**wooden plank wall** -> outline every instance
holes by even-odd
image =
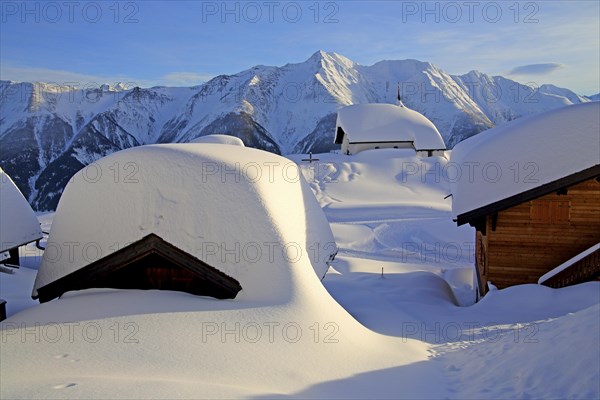
[[[486,231],[486,243],[487,279],[500,288],[523,283],[536,283],[539,277],[565,261],[587,249],[600,241],[600,183],[594,178],[568,188],[567,194],[550,194],[529,202],[524,203],[498,213],[495,232],[492,228],[492,216],[487,216]]]

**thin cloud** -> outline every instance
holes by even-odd
[[[200,84],[205,82],[211,79],[213,75],[191,72],[173,72],[164,76],[161,80],[165,86],[192,86]]]
[[[532,64],[520,66],[514,68],[508,72],[508,75],[546,75],[566,67],[564,64],[556,63],[542,63],[538,64]]]
[[[0,66],[0,76],[2,80],[9,80],[19,82],[42,82],[55,84],[63,86],[84,87],[91,87],[95,85],[107,84],[114,85],[118,83],[125,83],[127,87],[142,86],[144,82],[122,76],[118,76],[112,77],[78,73],[76,72],[43,68],[18,67],[2,63]]]
[[[0,62],[0,79],[21,82],[42,82],[60,85],[61,86],[69,86],[81,88],[98,86],[102,84],[116,85],[118,83],[123,83],[129,88],[137,86],[141,87],[164,86],[192,86],[200,84],[207,81],[213,77],[213,75],[191,72],[173,72],[155,79],[139,79],[123,76],[102,76],[80,73],[71,71],[43,68],[19,67]]]

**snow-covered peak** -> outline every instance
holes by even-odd
[[[544,84],[539,87],[539,91],[545,93],[569,99],[572,103],[576,104],[577,103],[582,103],[590,100],[584,96],[577,95],[577,94],[570,90],[565,88],[561,88],[551,84]]]
[[[100,86],[100,90],[104,92],[118,92],[125,91],[129,89],[125,83],[119,82],[118,84],[112,85],[105,83],[101,85]]]
[[[478,70],[470,70],[470,71],[463,75],[464,76],[475,77],[479,78],[487,76],[488,75]]]
[[[319,68],[330,66],[337,65],[347,68],[351,68],[357,65],[355,62],[349,59],[344,56],[334,52],[327,52],[320,50],[311,55],[306,61],[296,64],[287,64],[292,65],[304,64],[313,66]]]
[[[429,62],[426,62],[414,59],[405,59],[401,60],[383,60],[376,63],[371,66],[365,67],[372,72],[384,75],[396,75],[411,76],[429,70],[437,68]]]
[[[309,57],[308,62],[319,62],[328,55],[327,54],[326,52],[322,50],[318,50]]]
[[[467,73],[468,74],[462,75],[463,80],[464,79],[469,80],[473,82],[487,82],[491,83],[494,81],[494,77],[491,76],[477,70],[472,70]]]
[[[351,68],[356,66],[357,64],[353,61],[346,57],[335,52],[323,52],[322,56],[323,60],[324,60],[331,63],[336,63],[341,65],[347,68]]]
[[[113,86],[114,91],[115,90],[117,91],[121,91],[128,90],[129,89],[127,85],[124,83],[120,82]]]
[[[0,78],[0,87],[2,88],[11,85],[16,84],[17,82],[10,80],[1,80]]]

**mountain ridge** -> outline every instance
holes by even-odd
[[[280,67],[258,65],[232,75],[218,75],[204,84],[188,87],[126,88],[123,84],[86,86],[79,88],[42,83],[17,83],[0,80],[0,165],[15,181],[36,210],[50,210],[55,208],[63,188],[75,172],[103,156],[122,149],[152,143],[187,142],[211,133],[225,133],[240,137],[247,145],[282,154],[330,151],[334,149],[333,138],[336,110],[342,106],[358,103],[395,103],[399,87],[403,103],[428,117],[439,129],[448,147],[472,135],[514,119],[590,99],[554,85],[543,85],[533,88],[500,76],[490,76],[478,71],[471,71],[463,75],[451,75],[429,62],[410,59],[381,61],[369,66],[361,65],[337,53],[317,51],[304,62],[290,63]]]

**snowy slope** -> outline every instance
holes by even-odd
[[[3,385],[0,390],[3,398],[216,398],[281,397],[305,390],[325,382],[334,384],[333,396],[363,398],[368,395],[389,398],[399,391],[411,398],[443,397],[445,382],[441,369],[432,364],[427,370],[428,376],[440,383],[435,386],[413,380],[418,371],[411,372],[411,365],[427,362],[429,354],[426,344],[414,340],[404,343],[399,339],[373,333],[351,318],[321,287],[319,291],[303,289],[295,302],[275,307],[267,307],[262,304],[223,302],[173,292],[133,291],[82,293],[26,310],[3,323],[5,341],[0,350],[3,362],[0,367]],[[50,344],[45,336],[43,347],[31,340],[20,341],[21,332],[13,328],[21,325],[34,327],[36,323],[62,330],[73,329],[73,340],[67,334]],[[360,389],[339,383],[358,375],[397,369],[409,371],[393,380],[379,378],[384,385],[367,385]],[[125,316],[97,318],[101,311],[110,309],[118,314],[125,309],[130,312]],[[27,372],[33,363],[38,367],[34,378]],[[327,391],[318,391],[316,397],[330,397]],[[92,328],[101,335],[92,337]],[[111,325],[118,335],[112,336]]]
[[[296,296],[274,307],[263,302],[218,301],[175,292],[98,290],[68,294],[61,299],[26,309],[3,322],[0,371],[2,398],[388,398],[399,399],[598,398],[600,304],[600,285],[597,281],[558,290],[530,284],[490,292],[475,306],[467,296],[472,287],[474,230],[452,222],[448,185],[436,171],[448,164],[442,156],[418,160],[411,151],[392,150],[366,151],[355,156],[317,153],[318,163],[298,161],[331,225],[341,252],[321,284],[313,275],[296,270]],[[0,297],[9,292],[14,303],[18,287],[22,298],[28,297],[34,278],[23,269],[5,279],[0,274]]]
[[[598,377],[600,373],[600,353],[597,346],[600,329],[600,305],[596,304],[587,308],[553,319],[549,319],[529,324],[517,324],[510,330],[506,329],[503,335],[491,334],[489,339],[471,343],[442,347],[437,350],[444,354],[438,359],[444,364],[449,378],[453,383],[452,393],[463,399],[539,398],[572,399],[597,399],[600,395]]]
[[[490,127],[519,117],[587,100],[567,90],[545,85],[535,90],[511,80],[475,72],[460,76],[450,75],[431,63],[414,60],[382,61],[371,66],[360,65],[338,54],[319,51],[303,62],[285,65],[281,67],[257,66],[233,75],[220,75],[199,86],[187,88],[134,88],[88,85],[81,83],[80,87],[39,83],[0,82],[0,166],[10,174],[35,209],[44,210],[55,209],[61,192],[71,175],[84,166],[114,151],[145,144],[189,141],[208,134],[228,134],[240,137],[246,145],[278,153],[321,152],[333,149],[332,138],[337,108],[346,105],[360,103],[395,103],[400,82],[403,102],[409,107],[423,114],[435,124],[449,149],[464,139]]]

